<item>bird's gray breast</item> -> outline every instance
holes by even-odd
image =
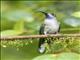
[[[45,23],[45,26],[44,31],[49,34],[51,34],[57,32],[59,28],[59,23],[55,20],[45,20],[44,25]]]

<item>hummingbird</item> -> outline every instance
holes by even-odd
[[[51,34],[55,34],[59,33],[60,29],[60,24],[57,20],[55,14],[43,12],[41,11],[39,11],[45,15],[45,18],[43,23],[40,27],[39,32],[40,35],[44,34],[43,35]],[[44,43],[45,43],[45,38],[40,38],[39,41],[38,50],[40,53],[44,53],[46,50]],[[50,43],[49,41],[48,44]]]

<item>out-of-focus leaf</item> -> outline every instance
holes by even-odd
[[[45,55],[39,56],[33,59],[34,60],[55,60],[55,56],[52,54],[49,54]]]
[[[21,20],[17,21],[15,25],[14,24],[14,29],[15,31],[24,32],[24,20]]]
[[[6,31],[1,31],[1,36],[15,36],[21,34],[23,32],[12,30],[4,30]]]
[[[76,11],[78,12],[74,12],[72,15],[72,16],[80,18],[80,11]]]
[[[62,53],[57,57],[58,59],[56,60],[80,60],[80,55],[75,53]]]
[[[2,19],[1,21],[0,19],[1,26],[0,24],[1,31],[9,29],[12,29],[14,24],[14,22],[12,21],[10,21],[6,19]]]
[[[75,18],[66,18],[63,22],[68,25],[74,27],[79,27],[80,25],[80,20]]]
[[[63,53],[56,55],[50,54],[39,56],[33,59],[34,60],[79,60],[79,56],[80,58],[79,54],[73,53]]]
[[[17,24],[15,24],[13,29],[15,30],[9,30],[1,31],[1,36],[15,36],[23,33],[24,31],[24,21],[22,20],[20,20],[15,23]]]

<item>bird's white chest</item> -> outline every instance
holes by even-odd
[[[45,27],[44,31],[46,31],[52,33],[57,32],[59,28],[59,23],[55,20],[51,19],[53,20],[45,20],[44,25],[45,23]]]

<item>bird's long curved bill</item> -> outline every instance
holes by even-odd
[[[46,15],[48,13],[46,13],[42,11],[37,11],[40,12]]]

